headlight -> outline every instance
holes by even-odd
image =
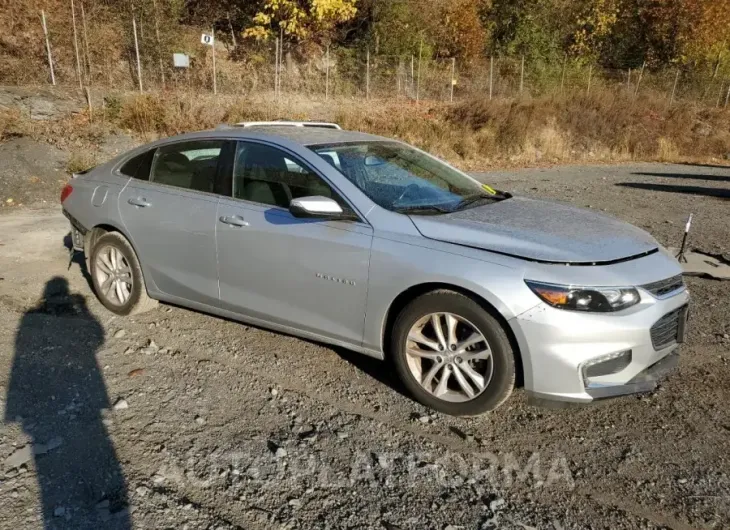
[[[526,280],[528,286],[540,299],[554,307],[569,310],[593,312],[611,312],[621,310],[637,304],[640,300],[640,295],[634,287],[585,287],[557,285]]]

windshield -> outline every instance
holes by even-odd
[[[504,198],[488,186],[484,185],[428,155],[406,145],[394,142],[366,142],[360,143],[310,146],[311,149],[336,168],[376,203],[384,208],[394,211],[413,213],[434,214],[449,212],[483,201],[492,201]]]

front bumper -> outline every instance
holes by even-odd
[[[542,304],[510,320],[521,351],[525,378],[525,388],[532,401],[550,400],[585,403],[600,399],[653,390],[661,379],[678,364],[678,344],[676,340],[664,344],[657,350],[653,345],[650,330],[663,316],[687,305],[690,299],[686,289],[666,299],[657,299],[642,293],[642,300],[638,305],[618,313],[583,313],[558,309]],[[617,372],[588,378],[584,376],[583,367],[599,358],[630,351],[631,361]]]

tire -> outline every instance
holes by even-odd
[[[394,323],[389,352],[398,375],[406,388],[417,401],[433,409],[453,416],[471,416],[494,410],[507,400],[514,388],[516,371],[514,353],[507,334],[498,320],[473,299],[453,291],[437,290],[423,295],[413,300],[400,312]],[[439,339],[434,321],[441,324],[442,335]],[[447,376],[445,386],[441,385],[445,372]],[[442,350],[435,349],[440,343]],[[420,341],[412,341],[415,336]],[[470,388],[473,395],[467,394]]]
[[[158,304],[157,300],[151,299],[148,295],[141,268],[134,249],[123,235],[117,232],[108,232],[95,239],[90,253],[89,268],[95,293],[102,304],[113,313],[124,316],[142,313],[155,308]],[[109,265],[114,265],[112,257],[116,257],[117,267],[116,277],[107,273],[110,269]],[[116,286],[120,283],[121,297]],[[114,278],[120,278],[118,282]],[[111,287],[107,282],[111,282]]]

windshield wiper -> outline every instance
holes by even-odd
[[[396,213],[411,214],[415,214],[434,215],[448,213],[452,210],[434,205],[415,205],[413,206],[407,206],[393,209]]]
[[[451,211],[459,211],[475,205],[478,203],[487,201],[490,202],[499,201],[510,198],[511,194],[503,192],[499,192],[495,195],[489,194],[478,194],[466,197],[454,207]]]

